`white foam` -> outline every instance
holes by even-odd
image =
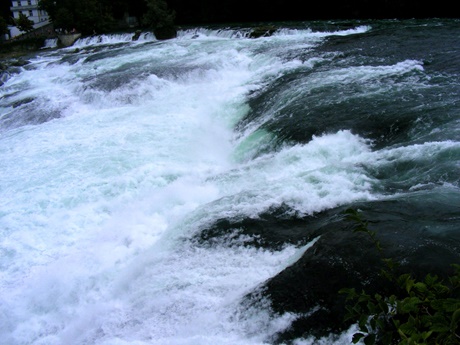
[[[231,171],[216,178],[225,190],[227,195],[225,199],[216,201],[215,209],[222,214],[209,216],[212,217],[231,217],[239,215],[255,216],[272,206],[288,205],[302,214],[310,214],[338,206],[345,203],[362,199],[367,200],[372,199],[373,180],[369,178],[357,160],[363,159],[363,155],[370,152],[370,143],[347,131],[340,131],[336,133],[315,137],[307,144],[287,147],[275,153],[267,154],[242,165],[239,169]]]
[[[43,49],[56,48],[58,45],[58,38],[54,38],[50,39],[46,39],[43,47],[41,48]]]
[[[69,49],[82,48],[92,46],[110,45],[124,43],[142,43],[147,42],[156,41],[155,36],[150,32],[143,32],[135,42],[133,40],[134,33],[109,34],[95,35],[86,37],[78,38],[75,42]]]
[[[369,142],[347,131],[315,137],[309,144],[283,148],[252,161],[245,158],[244,136],[235,138],[232,127],[247,111],[246,96],[283,72],[313,66],[297,60],[287,63],[274,55],[257,51],[268,40],[209,38],[200,40],[173,40],[163,44],[146,45],[140,50],[124,50],[90,59],[91,52],[80,53],[72,63],[60,63],[53,54],[34,59],[30,68],[9,79],[1,89],[12,101],[31,96],[36,111],[60,111],[60,118],[38,125],[25,125],[2,131],[0,138],[2,165],[0,172],[0,249],[2,254],[0,270],[0,338],[7,344],[201,344],[263,344],[270,335],[289,326],[296,315],[272,315],[269,306],[251,309],[240,306],[242,297],[294,261],[306,249],[287,246],[279,251],[250,248],[240,245],[205,248],[186,241],[204,226],[222,217],[255,216],[273,206],[287,204],[300,213],[309,214],[353,200],[372,198],[372,183],[358,163],[370,152]],[[145,73],[109,88],[99,79],[110,73],[124,77],[125,67]],[[113,37],[104,43],[127,41],[127,37]],[[298,44],[306,44],[300,34]],[[282,38],[273,36],[272,43]],[[97,44],[87,40],[84,45]]]

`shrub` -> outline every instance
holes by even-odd
[[[445,281],[441,280],[437,275],[427,274],[423,280],[416,280],[408,273],[397,276],[394,272],[396,265],[392,259],[384,258],[380,243],[374,232],[368,229],[368,223],[356,210],[348,209],[346,215],[348,220],[355,222],[354,231],[361,231],[367,233],[372,238],[376,248],[380,253],[386,268],[380,273],[391,282],[392,290],[388,293],[377,293],[370,295],[363,290],[359,292],[354,289],[344,288],[339,292],[345,294],[348,302],[346,307],[347,311],[345,319],[357,323],[359,330],[353,337],[353,344],[362,341],[367,345],[374,344],[389,344],[412,345],[418,344],[449,345],[460,344],[460,265],[453,263],[454,273]]]
[[[19,13],[19,18],[15,20],[15,23],[19,30],[23,31],[24,32],[28,32],[33,30],[33,26],[34,22],[27,17],[27,16],[22,13]]]

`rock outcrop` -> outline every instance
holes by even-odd
[[[162,26],[164,27],[159,27],[154,29],[154,33],[155,37],[159,40],[165,40],[175,38],[177,37],[177,29],[173,26]]]
[[[58,38],[61,45],[65,47],[68,47],[73,45],[77,39],[81,37],[81,33],[75,33],[73,34],[69,34],[59,35]]]
[[[271,36],[276,30],[276,27],[272,26],[259,26],[261,27],[256,27],[252,29],[249,35],[250,38],[254,38],[267,37]]]

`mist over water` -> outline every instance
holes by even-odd
[[[317,239],[268,247],[250,245],[257,238],[234,231],[207,245],[196,241],[196,236],[222,219],[236,222],[284,209],[287,217],[308,217],[343,206],[408,198],[432,200],[429,211],[452,202],[451,227],[442,229],[434,220],[426,230],[443,229],[458,240],[459,213],[458,205],[460,165],[459,72],[454,58],[459,56],[459,46],[439,46],[438,38],[458,37],[460,26],[458,21],[394,22],[358,23],[312,23],[286,23],[272,37],[248,38],[249,28],[199,28],[180,31],[177,39],[159,42],[150,33],[133,43],[129,34],[80,39],[72,48],[43,50],[25,67],[4,73],[0,92],[0,338],[4,344],[233,344],[270,344],[300,316],[292,312],[273,313],[269,300],[262,296],[256,305],[246,303],[244,299],[307,252]],[[294,344],[348,344],[354,329],[315,341],[307,335],[295,340]]]

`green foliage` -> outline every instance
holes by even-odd
[[[8,27],[7,23],[4,19],[4,18],[0,16],[0,35],[2,35],[8,33]]]
[[[167,4],[165,0],[146,0],[147,6],[147,11],[144,16],[142,21],[145,26],[155,29],[160,28],[170,27],[174,26],[175,12],[169,9]]]
[[[70,31],[74,29],[84,34],[102,33],[114,30],[116,26],[116,22],[115,18],[120,19],[126,14],[142,16],[142,22],[144,26],[154,29],[174,28],[175,12],[168,7],[166,0],[78,0],[39,0],[39,6],[48,13],[55,27],[55,28]]]
[[[452,265],[455,273],[445,282],[435,275],[427,274],[422,281],[414,280],[410,274],[404,274],[397,276],[394,272],[395,265],[391,259],[381,257],[388,270],[382,271],[382,275],[391,281],[393,287],[392,294],[388,295],[378,294],[370,295],[364,291],[358,292],[354,289],[341,289],[339,293],[346,294],[347,303],[345,320],[357,323],[359,330],[353,337],[353,343],[364,342],[365,345],[378,344],[388,345],[392,344],[409,345],[424,344],[431,345],[449,345],[460,344],[460,265]],[[368,230],[368,224],[357,211],[349,209],[345,212],[347,219],[355,223],[354,231],[366,232],[371,237],[378,251],[382,254],[382,249],[374,231]]]
[[[70,31],[74,29],[85,34],[89,34],[95,31],[99,33],[110,31],[114,25],[114,20],[112,14],[112,2],[109,0],[40,0],[39,3],[40,8],[47,11],[55,27]]]
[[[28,19],[28,17],[22,13],[19,13],[19,18],[15,20],[15,24],[18,28],[20,31],[27,32],[33,30],[33,26],[34,22],[32,20]]]
[[[73,14],[71,10],[65,7],[61,7],[56,10],[56,18],[53,22],[54,25],[59,28],[63,28],[69,30],[77,25],[71,25],[75,23],[75,19]]]
[[[74,29],[84,34],[101,33],[112,31],[116,29],[118,24],[122,25],[125,15],[136,16],[143,26],[152,30],[174,28],[176,16],[176,12],[168,6],[168,0],[39,0],[39,7],[48,13],[55,28],[70,31]],[[186,2],[182,2],[181,5],[185,6]],[[188,4],[185,8],[189,9]]]

